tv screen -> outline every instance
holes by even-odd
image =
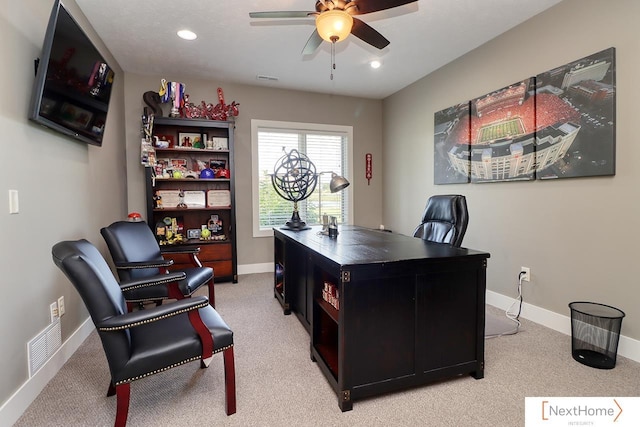
[[[105,127],[114,74],[105,60],[60,1],[56,0],[51,15],[46,32],[41,59],[35,61],[37,68],[29,119],[86,143],[101,146]]]

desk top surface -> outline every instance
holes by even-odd
[[[383,231],[348,225],[341,225],[339,229],[339,235],[335,238],[320,234],[321,226],[316,226],[309,229],[298,231],[276,228],[274,232],[279,233],[340,265],[352,265],[395,262],[417,260],[440,262],[445,259],[474,258],[485,259],[490,257],[490,253],[464,248],[458,248],[445,244],[430,242],[421,239]]]

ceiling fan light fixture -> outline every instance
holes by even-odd
[[[345,40],[350,33],[353,25],[353,20],[352,16],[342,10],[335,9],[320,13],[316,18],[316,26],[318,33],[322,39],[331,43]]]

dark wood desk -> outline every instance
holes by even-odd
[[[353,226],[342,226],[336,240],[319,234],[319,227],[301,231],[274,229],[274,253],[276,266],[274,293],[281,303],[286,314],[294,312],[311,334],[311,355],[338,395],[339,406],[343,412],[352,409],[353,400],[364,397],[415,386],[463,374],[470,374],[479,380],[484,374],[484,346],[486,265],[489,253],[428,242],[416,238]],[[334,284],[339,291],[339,311],[322,299],[322,291],[325,281]]]

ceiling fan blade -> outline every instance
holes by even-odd
[[[364,22],[356,18],[353,18],[353,25],[351,33],[363,41],[379,49],[382,49],[391,43],[389,41],[377,31],[373,28]]]
[[[353,4],[357,7],[352,7],[348,12],[353,15],[358,15],[370,13],[388,9],[396,7],[415,2],[416,0],[353,0],[348,4]]]
[[[316,28],[308,40],[302,52],[303,55],[309,55],[314,53],[323,41],[318,32]]]
[[[266,12],[250,12],[249,15],[252,18],[304,18],[316,13],[315,11],[268,11]]]

